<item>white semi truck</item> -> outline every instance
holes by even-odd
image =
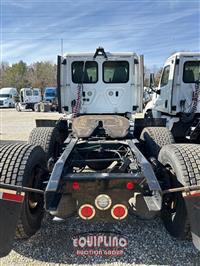
[[[164,65],[158,88],[154,89],[154,93],[151,101],[149,101],[144,110],[145,116],[151,118],[165,118],[167,127],[171,130],[174,136],[177,141],[188,141],[200,143],[200,52],[180,52],[174,54],[167,59]],[[151,88],[153,85],[153,76],[151,76]]]
[[[0,91],[0,107],[6,107],[8,108],[15,107],[15,98],[17,97],[18,93],[16,88],[1,88]]]
[[[30,109],[34,111],[35,109],[35,104],[40,102],[42,101],[41,90],[38,88],[23,88],[20,90],[19,99],[15,106],[17,111],[21,111],[25,110]]]
[[[127,218],[130,212],[142,217],[160,215],[167,230],[174,238],[183,239],[192,236],[194,245],[200,250],[200,212],[199,208],[200,198],[200,145],[194,144],[174,144],[173,136],[163,123],[163,119],[140,119],[135,116],[136,112],[143,112],[143,82],[144,72],[143,57],[133,53],[106,53],[103,48],[98,48],[95,53],[75,53],[58,56],[57,84],[58,92],[59,111],[64,114],[62,119],[57,120],[55,126],[48,126],[47,121],[42,125],[33,129],[31,133],[27,144],[4,145],[0,147],[0,211],[2,215],[0,221],[0,257],[7,255],[12,248],[12,243],[15,235],[19,238],[29,238],[40,229],[44,211],[55,217],[62,219],[67,219],[72,216],[78,216],[84,221],[90,222],[102,220],[108,222],[121,221]]]

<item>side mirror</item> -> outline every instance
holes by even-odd
[[[159,89],[155,90],[156,94],[160,95],[161,91],[162,90]]]
[[[150,88],[152,89],[155,85],[155,80],[154,73],[150,73]]]

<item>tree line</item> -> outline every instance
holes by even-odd
[[[29,65],[23,61],[22,60],[17,63],[10,65],[9,64],[5,62],[1,63],[0,68],[0,88],[5,87],[14,87],[18,89],[30,87],[43,89],[48,86],[56,86],[56,73],[57,69],[56,64],[47,61],[45,62],[39,62],[33,63]]]
[[[56,64],[52,63],[48,61],[42,62],[36,62],[29,65],[22,60],[17,63],[10,65],[5,62],[1,63],[0,68],[0,88],[5,87],[14,87],[19,90],[22,88],[30,87],[43,89],[48,86],[56,86],[56,75],[57,69]],[[158,86],[162,69],[155,68],[153,71],[155,75],[155,85]],[[149,75],[151,71],[145,67],[144,86],[148,87],[149,83]]]

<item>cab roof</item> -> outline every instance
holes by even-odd
[[[200,52],[177,52],[173,54],[169,57],[169,59],[176,56],[179,58],[182,57],[196,57],[200,56]]]
[[[65,52],[64,57],[93,57],[95,53],[89,52],[68,52],[70,53],[66,53]],[[114,53],[106,52],[106,55],[109,57],[129,57],[133,56],[138,57],[136,53],[132,52],[116,52]]]
[[[11,92],[12,91],[17,91],[17,89],[16,88],[8,87],[6,88],[1,88],[0,90],[0,94],[4,94],[5,93],[6,94]]]

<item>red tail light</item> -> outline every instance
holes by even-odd
[[[129,191],[130,190],[134,189],[134,183],[132,182],[127,182],[126,187]]]
[[[127,207],[125,205],[121,204],[118,204],[114,205],[111,211],[111,214],[114,219],[121,220],[125,218],[127,216],[128,212]]]
[[[76,182],[73,182],[72,186],[73,190],[79,190],[80,188],[80,187],[79,183],[75,181]]]
[[[95,209],[92,205],[88,204],[85,204],[81,206],[79,210],[79,215],[82,219],[87,220],[88,220],[92,219],[95,215]]]
[[[16,194],[16,192],[12,191],[10,193],[4,192],[0,192],[0,199],[12,201],[22,203],[24,199],[24,193],[22,194]]]

